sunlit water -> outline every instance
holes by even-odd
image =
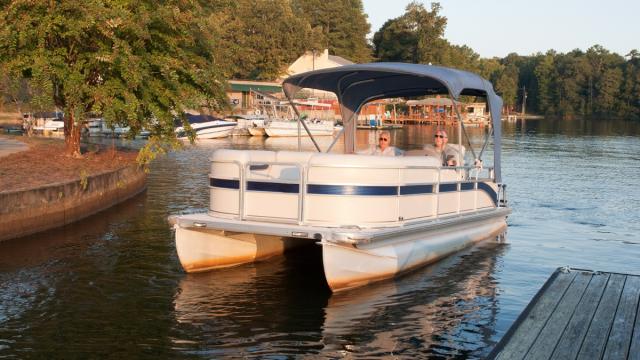
[[[207,206],[207,159],[213,148],[297,149],[297,140],[244,138],[208,141],[158,160],[153,166],[146,193],[116,207],[72,225],[30,237],[0,243],[0,358],[213,358],[235,357],[286,358],[290,357],[351,358],[481,358],[489,353],[555,268],[562,266],[627,273],[640,273],[640,212],[635,208],[640,202],[640,125],[629,122],[531,121],[504,125],[503,174],[512,208],[506,244],[489,242],[397,279],[332,296],[323,280],[319,246],[254,264],[187,276],[179,266],[172,233],[165,219],[171,214],[203,211]],[[431,140],[432,128],[415,126],[394,132],[392,138],[402,148],[416,148]],[[375,133],[361,132],[359,144],[375,141]],[[482,129],[469,129],[475,144],[482,136]],[[331,139],[322,139],[319,146],[327,147]]]

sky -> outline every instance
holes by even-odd
[[[514,52],[520,55],[529,55],[553,49],[558,52],[565,53],[577,48],[583,51],[596,44],[602,45],[606,49],[624,56],[634,49],[640,50],[640,0],[611,0],[605,1],[581,0],[439,0],[442,9],[440,14],[448,19],[444,38],[455,45],[467,45],[482,57],[503,57]],[[363,0],[364,10],[368,17],[371,28],[370,38],[389,19],[401,16],[410,0]],[[428,10],[432,1],[420,0]]]

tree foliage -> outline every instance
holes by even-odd
[[[289,65],[307,50],[321,46],[321,36],[318,29],[314,30],[306,19],[295,15],[288,0],[240,0],[224,9],[219,15],[224,19],[223,30],[221,41],[228,54],[227,58],[231,63],[231,77],[241,79],[274,80],[284,73]]]
[[[443,36],[447,21],[446,17],[439,15],[441,8],[440,4],[436,2],[431,4],[431,9],[427,10],[423,5],[417,2],[411,2],[406,8],[402,16],[387,21],[378,32],[373,35],[374,56],[381,61],[394,61],[416,63],[431,63],[438,64],[447,58],[444,54],[450,46]]]
[[[617,54],[610,52],[598,44],[585,51],[575,50],[565,54],[552,51],[523,58],[534,64],[534,71],[519,82],[527,81],[533,84],[530,88],[531,98],[527,99],[531,105],[530,109],[543,114],[567,117],[617,117],[640,118],[640,98],[637,91],[640,86],[638,67],[639,60],[634,57],[635,49],[628,56],[628,60]]]
[[[357,63],[369,62],[372,58],[371,53],[366,37],[370,30],[370,26],[363,8],[362,0],[292,0],[291,5],[296,13],[301,19],[305,19],[316,32],[315,38],[317,42],[313,43],[311,50],[321,50],[327,47],[332,54],[343,57]]]
[[[79,154],[79,140],[81,125],[90,112],[100,112],[112,124],[130,125],[134,133],[144,127],[153,128],[156,136],[172,135],[174,114],[181,113],[183,109],[204,106],[219,108],[225,104],[224,81],[214,61],[216,31],[211,17],[204,16],[213,12],[217,3],[193,1],[82,1],[72,0],[46,2],[14,1],[3,4],[0,22],[0,62],[14,73],[23,73],[32,86],[42,90],[45,98],[65,113],[65,137],[69,153]]]

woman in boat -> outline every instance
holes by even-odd
[[[390,145],[391,140],[390,131],[384,130],[379,133],[378,141],[378,145],[374,147],[373,146],[366,150],[357,153],[365,155],[390,156],[398,156],[402,155],[402,150]]]

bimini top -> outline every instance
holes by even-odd
[[[500,145],[502,100],[494,91],[490,82],[473,73],[439,66],[402,63],[370,63],[366,64],[355,64],[297,74],[286,79],[283,84],[283,89],[288,99],[293,99],[296,92],[303,88],[317,89],[335,93],[340,101],[343,121],[346,125],[355,117],[361,106],[370,101],[387,98],[447,94],[457,100],[461,95],[480,96],[486,97],[492,119],[494,142],[494,167],[497,181],[500,181]]]

